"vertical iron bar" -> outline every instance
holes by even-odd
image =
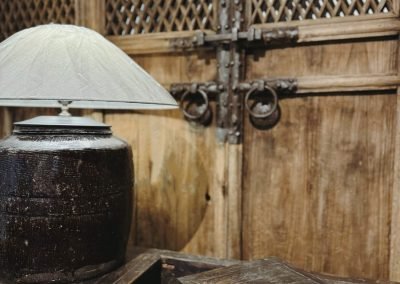
[[[243,114],[242,110],[243,104],[242,99],[239,93],[235,92],[237,86],[242,78],[241,66],[242,52],[238,46],[237,42],[233,41],[229,43],[223,43],[217,47],[218,73],[218,80],[224,87],[224,91],[219,94],[217,106],[217,137],[220,142],[228,142],[232,144],[237,144],[241,143],[242,137],[242,121]],[[220,34],[231,34],[240,31],[242,22],[243,4],[241,0],[222,0],[219,2],[218,19],[218,30]]]
[[[231,57],[230,44],[222,44],[217,47],[218,75],[218,81],[223,85],[224,89],[219,95],[217,101],[217,131],[216,135],[218,140],[223,143],[227,141],[228,132],[230,123],[229,120],[229,94],[231,91],[230,83],[231,63]],[[217,29],[220,34],[227,34],[231,33],[231,26],[229,22],[230,14],[231,0],[219,0],[218,15],[218,25]]]
[[[230,112],[230,124],[228,136],[228,142],[231,144],[240,144],[242,140],[243,126],[242,127],[243,115],[243,101],[242,97],[240,93],[236,91],[239,83],[242,79],[243,74],[241,66],[243,66],[242,61],[244,60],[243,51],[238,45],[236,41],[232,41],[230,45],[231,57],[231,74],[229,98]],[[244,1],[238,0],[232,0],[231,11],[232,32],[239,32],[242,27],[243,17],[242,19]]]

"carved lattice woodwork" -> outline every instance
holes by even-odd
[[[189,31],[200,29],[215,29],[215,8],[212,0],[119,0],[107,0],[106,8],[107,12],[107,22],[106,29],[108,35],[127,35],[160,32]]]
[[[339,17],[365,15],[383,13],[388,13],[393,11],[392,0],[252,0],[248,2],[247,12],[249,16],[249,24],[273,23],[278,22],[285,22],[301,20]]]
[[[0,41],[6,38],[14,33],[26,28],[42,24],[53,23],[74,24],[75,20],[75,0],[0,0]]]

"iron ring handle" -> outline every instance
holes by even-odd
[[[268,112],[264,113],[256,113],[252,111],[249,105],[249,99],[252,94],[257,91],[257,87],[254,87],[249,90],[246,94],[245,99],[245,106],[250,115],[255,118],[266,118],[272,114],[274,113],[277,108],[278,102],[278,97],[276,91],[272,88],[266,85],[265,85],[263,90],[267,90],[272,96],[273,100],[271,109]]]
[[[208,106],[209,102],[206,92],[200,89],[199,89],[194,93],[192,93],[188,90],[185,91],[181,97],[180,103],[180,107],[185,117],[191,120],[197,120],[203,117],[206,113],[208,109],[208,107],[204,108],[204,110],[199,113],[196,115],[195,115],[188,113],[184,107],[184,102],[186,98],[189,94],[200,94],[202,97],[204,101],[204,104]]]

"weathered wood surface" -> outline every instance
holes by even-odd
[[[134,35],[122,36],[109,36],[106,38],[118,46],[125,52],[132,55],[143,54],[165,53],[169,53],[181,50],[173,45],[180,40],[183,41],[194,38],[196,34],[194,31],[185,31],[183,32],[155,33]],[[185,52],[191,51],[198,50],[198,48],[184,48]],[[204,33],[208,34],[212,34],[215,32],[209,31],[204,31]]]
[[[253,25],[254,28],[267,29],[281,27],[298,27],[298,38],[297,42],[301,43],[314,42],[319,42],[350,39],[362,39],[387,36],[396,36],[400,29],[400,23],[397,16],[394,14],[377,14],[373,15],[352,17],[325,19],[321,19],[309,21],[301,21],[285,22],[270,24],[259,24]]]
[[[391,204],[393,191],[397,190],[394,186],[394,153],[397,146],[395,139],[397,123],[397,99],[395,93],[375,92],[366,93],[337,93],[332,96],[315,96],[281,100],[281,121],[270,131],[258,131],[246,119],[244,148],[243,255],[246,260],[274,255],[286,260],[303,269],[353,277],[365,277],[373,279],[389,279],[390,235],[398,232],[398,224],[391,228]],[[247,78],[329,75],[397,74],[397,40],[378,40],[370,42],[344,43],[304,46],[270,50],[266,53],[254,51],[247,59]],[[333,81],[328,87],[336,88]]]
[[[219,259],[201,256],[191,255],[165,250],[153,249],[136,248],[131,247],[128,251],[126,264],[112,272],[97,279],[85,282],[86,284],[134,283],[160,283],[163,278],[164,283],[171,283],[166,280],[171,280],[176,278],[217,268],[238,264],[241,261],[235,260]]]
[[[360,91],[395,90],[400,83],[400,77],[396,74],[382,74],[378,74],[364,75],[357,76],[345,75],[318,76],[298,77],[297,80],[297,94],[323,93],[342,92],[351,92],[355,90]]]
[[[10,135],[11,131],[12,119],[12,109],[3,107],[1,108],[0,109],[0,119],[1,123],[0,124],[0,138],[6,137],[6,136]]]
[[[358,279],[353,279],[339,278],[311,273],[293,267],[277,258],[268,258],[263,260],[249,261],[251,262],[244,261],[239,264],[218,268],[204,272],[179,278],[174,283],[186,284],[207,283],[211,284],[246,283],[266,283],[304,284],[323,283],[327,284],[352,283],[367,283],[371,284],[376,283],[384,283],[370,280]]]
[[[327,284],[352,283],[385,283],[368,280],[340,278],[308,272],[294,267],[277,258],[269,258],[250,262],[245,261],[218,259],[200,256],[184,254],[170,251],[153,249],[133,249],[129,254],[127,263],[118,269],[97,279],[85,282],[85,284],[134,283],[138,284],[143,283],[212,283],[323,283]]]
[[[241,183],[236,181],[237,177],[228,181],[229,170],[238,171],[233,176],[240,177],[240,146],[237,151],[229,145],[219,144],[215,138],[215,126],[205,127],[190,124],[184,120],[180,111],[174,111],[126,113],[108,112],[105,117],[106,123],[113,125],[114,133],[132,144],[135,168],[136,184],[134,203],[136,217],[133,222],[131,243],[136,245],[171,249],[222,257],[240,257],[240,203],[239,196]],[[190,53],[182,55],[165,55],[137,56],[133,58],[162,84],[170,84],[174,82],[207,81],[215,79],[216,73],[216,62],[212,53],[197,54]],[[234,151],[239,154],[230,156]],[[216,107],[212,105],[214,114]],[[232,208],[227,206],[232,203]]]
[[[76,14],[75,12],[75,23],[78,25],[87,27],[96,31],[104,35],[105,33],[105,6],[106,4],[104,0],[74,0]]]
[[[394,162],[393,169],[394,173],[394,177],[392,199],[391,217],[390,250],[390,278],[395,280],[400,281],[400,214],[400,151],[400,147],[397,146],[400,145],[400,131],[395,131],[395,139],[396,147],[393,156]],[[400,88],[397,89],[396,112],[396,128],[400,127]],[[399,56],[400,54],[400,47],[399,49]],[[400,75],[400,68],[399,73]]]

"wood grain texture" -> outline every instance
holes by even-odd
[[[236,197],[241,188],[236,185],[232,195],[227,180],[228,154],[234,151],[223,144],[219,144],[215,138],[215,128],[192,125],[184,120],[180,111],[162,111],[126,113],[107,112],[106,123],[111,124],[115,134],[132,144],[135,168],[135,217],[132,226],[131,244],[150,247],[165,248],[206,255],[225,257],[229,254],[240,255],[240,241],[230,236],[233,231],[239,237],[240,223],[237,219],[240,214],[234,209],[228,209],[228,203]],[[162,84],[192,81],[209,81],[215,78],[216,63],[213,54],[188,54],[182,55],[164,55],[138,56],[133,58]],[[230,228],[228,222],[235,223]],[[231,237],[229,250],[227,243]],[[237,207],[240,201],[234,201]],[[232,169],[240,171],[239,167]],[[213,110],[215,114],[215,104]]]
[[[12,126],[12,113],[10,109],[11,108],[7,108],[3,107],[1,108],[0,109],[0,122],[1,120],[0,127],[0,137],[3,138],[11,134]]]
[[[363,283],[369,284],[386,283],[379,281],[379,282],[363,279],[357,279],[341,278],[325,275],[307,272],[292,266],[276,258],[269,258],[250,262],[244,261],[220,259],[192,255],[163,250],[151,249],[146,250],[134,248],[134,254],[129,256],[126,264],[112,272],[99,278],[84,282],[85,284],[134,283],[235,283],[321,283],[330,284]]]
[[[76,13],[75,17],[75,21],[77,25],[84,26],[92,29],[104,35],[105,33],[105,1],[101,0],[75,0],[75,9]]]
[[[297,88],[296,93],[299,94],[321,93],[340,92],[350,92],[355,90],[362,91],[391,90],[397,90],[397,86],[400,85],[400,77],[396,74],[370,74],[354,76],[347,75],[323,76],[297,77]]]
[[[338,93],[332,96],[315,96],[281,100],[281,120],[275,128],[264,132],[253,128],[247,119],[245,127],[244,155],[243,256],[251,259],[274,255],[282,258],[304,269],[344,276],[389,279],[389,260],[391,205],[394,175],[394,161],[397,100],[395,94],[376,91],[366,96],[361,93],[346,94]],[[353,75],[386,73],[397,74],[397,41],[379,41],[305,46],[269,51],[263,56],[249,56],[247,78],[288,76],[337,75]]]
[[[377,14],[365,16],[339,18],[323,19],[278,23],[260,24],[252,25],[253,28],[258,28],[262,30],[270,30],[274,28],[297,27],[298,29],[298,43],[317,42],[351,39],[358,39],[379,37],[388,36],[396,36],[400,29],[400,22],[397,16],[392,13],[387,14]]]
[[[381,39],[380,40],[351,42],[340,42],[332,44],[321,44],[303,45],[296,47],[292,47],[263,50],[254,50],[250,52],[247,58],[247,70],[246,77],[252,79],[270,77],[290,77],[317,76],[321,75],[325,76],[336,75],[344,76],[349,75],[353,76],[357,75],[386,74],[397,74],[397,40]]]
[[[191,41],[197,34],[193,31],[182,31],[180,32],[154,33],[133,35],[117,36],[107,36],[108,41],[109,40],[119,47],[125,52],[130,55],[141,54],[168,53],[173,53],[177,51],[177,48],[174,48],[172,41],[182,40],[183,41],[187,40]],[[214,32],[205,29],[204,34],[214,34]],[[186,48],[185,51],[191,51],[198,50],[198,48],[192,48],[190,49]]]
[[[392,199],[391,233],[390,236],[391,245],[390,248],[390,279],[400,281],[400,202],[399,204],[400,198],[400,147],[396,146],[394,154],[394,163],[393,167],[394,171],[394,179]],[[400,87],[397,91],[397,101],[396,124],[396,130],[400,125]],[[396,145],[400,145],[400,131],[396,131],[395,136],[395,141]],[[400,45],[398,48],[398,58],[400,58]],[[400,75],[400,66],[398,71]]]

